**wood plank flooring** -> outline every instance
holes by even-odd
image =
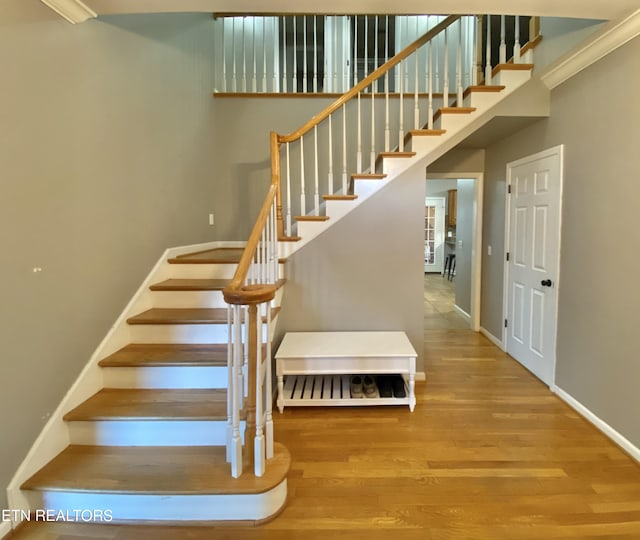
[[[17,540],[76,540],[85,538],[123,540],[154,539],[313,540],[326,539],[365,540],[457,540],[640,539],[640,465],[556,397],[532,375],[481,335],[467,330],[447,299],[447,281],[431,275],[434,282],[425,298],[425,355],[427,359],[427,381],[416,386],[418,404],[413,414],[404,407],[352,408],[286,408],[284,414],[274,413],[276,438],[292,452],[288,505],[277,518],[259,527],[227,526],[198,527],[44,524],[29,523],[13,538]]]

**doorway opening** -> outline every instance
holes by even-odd
[[[434,302],[432,307],[436,312],[441,309],[443,313],[454,313],[466,323],[466,327],[476,331],[480,330],[480,284],[482,208],[482,173],[464,174],[447,174],[427,175],[425,207],[425,302]],[[453,327],[458,327],[457,317],[451,317]]]

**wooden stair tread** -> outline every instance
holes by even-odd
[[[121,389],[107,388],[100,391],[65,415],[64,421],[128,420],[227,420],[227,389]]]
[[[226,287],[231,281],[230,279],[180,279],[172,278],[150,286],[150,290],[155,291],[220,291]]]
[[[436,117],[438,113],[442,114],[469,114],[476,111],[476,107],[441,107],[436,113]]]
[[[494,76],[501,71],[523,71],[532,70],[534,66],[533,64],[523,64],[507,63],[499,64],[495,66],[492,70],[492,76]]]
[[[227,344],[130,344],[98,362],[101,367],[137,367],[172,366],[227,366]]]
[[[409,133],[412,136],[440,136],[447,132],[443,129],[422,129],[418,130],[410,130]]]
[[[351,201],[356,199],[359,197],[356,195],[353,194],[349,195],[323,195],[323,199],[327,201]]]
[[[362,173],[355,173],[350,175],[352,179],[371,180],[383,179],[386,178],[387,174],[382,174],[374,173],[376,174]]]
[[[169,259],[168,262],[172,264],[219,264],[238,263],[245,248],[218,248],[214,249],[180,255]]]
[[[399,152],[380,152],[379,157],[386,158],[410,158],[415,156],[417,152],[401,152],[397,151]]]
[[[278,239],[278,241],[285,242],[296,242],[301,240],[301,237],[299,236],[279,236]]]
[[[230,466],[226,461],[226,451],[223,446],[153,447],[69,446],[22,485],[22,489],[44,491],[63,491],[89,493],[169,495],[213,495],[263,493],[279,485],[289,472],[291,457],[286,447],[276,442],[274,446],[274,457],[268,461],[265,474],[261,477],[254,476],[249,465],[245,464],[245,473],[238,478],[231,478]]]
[[[295,219],[296,221],[311,222],[321,222],[329,220],[331,218],[328,216],[316,216],[311,215],[307,216],[296,216]]]
[[[176,324],[226,324],[228,311],[227,308],[152,308],[148,310],[128,319],[127,323],[133,325],[153,325]],[[271,309],[272,317],[279,313],[280,308],[276,307]]]
[[[496,93],[500,92],[507,87],[503,85],[476,85],[474,86],[470,86],[466,88],[463,94],[463,98],[465,98],[472,93]]]

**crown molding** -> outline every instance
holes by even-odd
[[[40,0],[46,5],[68,21],[73,24],[84,22],[89,19],[97,17],[97,14],[80,0]]]
[[[607,24],[598,32],[589,38],[588,42],[579,46],[562,57],[542,72],[539,77],[549,89],[553,89],[575,75],[626,43],[640,34],[640,9],[625,17]]]

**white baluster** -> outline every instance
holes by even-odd
[[[329,140],[328,157],[329,161],[328,166],[328,175],[327,179],[328,183],[328,194],[333,194],[334,192],[333,164],[333,153],[332,130],[332,114],[330,114],[328,118]]]
[[[353,86],[357,85],[358,79],[358,50],[357,46],[358,42],[358,16],[354,14],[354,43],[353,66],[352,65],[353,72]]]
[[[433,118],[434,114],[433,107],[433,45],[433,39],[431,39],[428,44],[428,110],[428,129],[433,129]]]
[[[241,310],[241,306],[235,305],[232,307],[233,311],[234,344],[233,349],[233,368],[234,374],[231,387],[233,405],[232,406],[232,423],[231,462],[232,476],[237,479],[242,473],[243,468],[242,451],[242,442],[240,434],[240,406],[243,396],[242,371],[242,355]]]
[[[402,26],[401,22],[402,22],[400,17],[396,17],[396,28],[398,36],[397,41],[399,49],[403,49],[402,34]],[[400,92],[401,82],[401,77],[402,77],[400,69],[400,64],[398,64],[395,69],[396,79],[395,89]]]
[[[293,34],[294,38],[293,53],[293,71],[292,75],[293,91],[295,94],[297,91],[297,16],[293,16]]]
[[[439,92],[440,88],[439,61],[439,35],[433,37],[432,40],[434,47],[433,56],[435,60],[435,68],[434,81],[435,91]]]
[[[499,57],[499,63],[502,64],[506,63],[507,60],[506,55],[506,20],[505,15],[501,15],[500,20],[500,34]]]
[[[443,65],[443,107],[449,107],[449,78],[448,55],[448,28],[445,28],[444,33]]]
[[[316,93],[318,92],[318,59],[317,55],[318,51],[317,40],[317,18],[314,14],[313,19],[313,43],[314,65],[313,92]]]
[[[244,339],[243,344],[247,344],[243,348],[243,363],[241,373],[241,378],[242,382],[241,386],[243,389],[243,394],[238,396],[238,407],[240,411],[243,407],[244,400],[248,395],[248,371],[249,367],[248,348],[248,336],[247,332],[248,326],[246,323],[244,326]],[[248,321],[248,306],[241,306],[243,311],[241,321]],[[254,272],[257,277],[257,271],[254,264]],[[242,322],[240,322],[241,326]]]
[[[244,17],[241,19],[242,25],[241,39],[242,41],[242,62],[243,66],[242,81],[242,92],[247,92],[247,69],[246,46],[246,38],[245,34],[246,34],[245,18]]]
[[[419,100],[419,87],[418,80],[419,82],[418,61],[418,51],[416,51],[414,55],[414,120],[414,129],[417,130],[421,127],[419,125],[420,121]],[[418,36],[418,30],[416,27],[416,33]],[[416,19],[417,22],[417,16]]]
[[[364,14],[364,27],[363,36],[364,58],[364,63],[363,78],[366,78],[368,75],[368,43],[369,45],[368,36],[368,16]]]
[[[286,235],[291,236],[292,221],[291,210],[291,186],[290,163],[290,157],[289,142],[285,143],[286,151],[286,183],[287,191],[286,198],[287,202],[286,217]]]
[[[379,18],[378,15],[374,16],[374,71],[378,66],[378,45],[379,23]],[[374,84],[378,84],[377,80]],[[379,87],[376,88],[379,90]]]
[[[370,159],[370,172],[371,174],[375,173],[376,150],[375,149],[375,87],[376,81],[373,81],[371,87],[371,136]]]
[[[457,89],[457,106],[462,108],[463,104],[463,67],[462,62],[463,28],[463,23],[462,19],[459,19],[459,31],[458,35],[457,58],[456,67]]]
[[[263,61],[262,66],[263,70],[262,85],[262,92],[265,93],[267,92],[267,79],[268,75],[267,64],[267,60],[266,29],[266,25],[267,19],[262,17],[262,39]],[[273,38],[275,41],[275,36]]]
[[[384,148],[386,153],[390,151],[390,122],[389,99],[389,73],[388,70],[385,74],[384,88],[385,94],[385,144]],[[389,59],[389,17],[385,15],[385,64]]]
[[[303,18],[303,79],[302,77],[303,85],[303,93],[307,93],[307,18],[306,14]]]
[[[485,85],[491,85],[492,79],[491,51],[491,15],[487,15],[487,24],[486,47],[486,52],[485,75]]]
[[[342,193],[347,194],[348,187],[347,176],[347,150],[346,127],[346,106],[344,103],[342,106]]]
[[[277,67],[279,64],[279,50],[278,33],[277,29],[278,21],[277,17],[271,17],[272,33],[272,37],[271,37],[274,47],[273,51],[272,74],[272,92],[277,93],[278,78]],[[285,51],[284,57],[286,54],[286,49],[282,49]],[[265,66],[266,64],[266,57],[265,59]]]
[[[482,15],[473,17],[473,38],[472,43],[475,43],[473,50],[472,85],[478,85],[479,79],[478,81],[479,75],[482,71],[480,50],[481,52],[482,26]]]
[[[235,17],[231,17],[232,25],[232,64],[232,91],[235,92],[237,91],[237,79],[236,56],[236,51],[235,22]]]
[[[306,202],[305,183],[304,150],[304,137],[300,137],[300,161],[301,183],[301,215],[306,215]]]
[[[286,93],[288,89],[287,78],[287,59],[286,24],[286,17],[282,15],[282,25],[283,33],[282,31],[283,41],[283,55],[282,78],[282,87],[281,92]]]
[[[251,17],[252,33],[253,61],[252,91],[254,94],[257,90],[257,58],[256,35],[256,19]]]
[[[520,25],[519,16],[515,16],[515,38],[513,54],[513,60],[516,64],[520,63],[521,57],[520,33]]]
[[[398,149],[400,152],[404,151],[404,115],[403,92],[403,79],[404,63],[400,61],[399,65],[400,75],[399,79],[400,83],[399,90],[399,140]]]
[[[356,171],[358,174],[362,172],[362,135],[361,130],[362,126],[361,113],[361,92],[358,92],[357,97],[357,143],[356,166]]]
[[[227,341],[228,345],[227,354],[227,417],[226,440],[226,462],[231,463],[233,459],[233,430],[234,426],[233,407],[234,402],[233,395],[233,353],[235,345],[234,340],[234,333],[233,306],[228,304],[227,311],[227,324],[228,334]]]
[[[265,471],[265,443],[263,430],[264,422],[264,397],[263,393],[264,367],[262,360],[262,345],[263,341],[262,336],[261,309],[259,309],[257,314],[256,335],[256,357],[253,359],[256,371],[255,383],[256,401],[255,405],[256,431],[254,442],[254,472],[255,476],[260,477],[264,475]]]
[[[221,18],[222,32],[222,60],[223,58],[222,65],[223,69],[221,91],[226,93],[227,87],[227,71],[226,67],[227,63],[226,52],[227,54],[226,47],[226,40],[225,29],[226,25],[225,18]]]
[[[266,459],[271,459],[274,455],[274,432],[272,412],[272,376],[271,357],[272,353],[271,346],[270,332],[268,332],[266,343],[266,358],[265,362],[266,384],[265,392],[266,396],[265,426],[266,444]],[[266,318],[269,329],[271,324],[271,305],[267,302],[267,307]],[[275,215],[275,205],[274,207],[274,217]]]
[[[314,215],[319,216],[319,182],[318,159],[318,139],[317,124],[314,128]]]

